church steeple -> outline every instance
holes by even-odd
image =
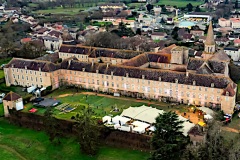
[[[209,54],[214,54],[216,50],[215,42],[214,37],[213,29],[211,20],[210,22],[207,35],[205,43],[204,42],[205,46],[204,51]]]

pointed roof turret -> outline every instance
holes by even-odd
[[[212,24],[212,21],[210,21],[210,22],[207,35],[205,43],[205,45],[215,45],[214,36]]]

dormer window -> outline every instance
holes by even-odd
[[[213,88],[214,87],[214,83],[211,83],[211,87]]]
[[[126,77],[129,77],[129,73],[126,73]]]
[[[99,73],[99,70],[96,70],[96,73]]]
[[[229,96],[229,92],[227,90],[226,92],[226,96]]]
[[[175,83],[178,83],[178,79],[175,79]]]
[[[145,79],[145,75],[142,75],[142,79]]]
[[[85,68],[82,68],[82,71],[85,72]]]
[[[196,85],[196,81],[193,81],[193,85],[195,86]]]
[[[161,77],[159,77],[159,81],[161,81]]]

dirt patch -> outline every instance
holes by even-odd
[[[239,133],[239,130],[233,128],[227,127],[222,127],[222,129],[226,131],[231,132]]]
[[[63,95],[59,95],[58,98],[67,97],[67,96],[71,96],[73,94],[61,94]]]

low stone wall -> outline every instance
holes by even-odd
[[[119,131],[117,130],[111,130],[103,125],[99,125],[100,129],[100,140],[104,143],[113,146],[140,150],[149,151],[150,149],[150,141],[151,137],[150,136],[132,133]],[[20,112],[15,111],[15,112],[10,114],[9,121],[12,123],[19,126],[32,129],[39,131],[44,131],[44,125],[43,121],[44,117],[43,116],[30,113]],[[77,136],[77,129],[75,126],[76,122],[68,120],[62,120],[58,119],[59,127],[59,131],[63,132],[63,136]]]

